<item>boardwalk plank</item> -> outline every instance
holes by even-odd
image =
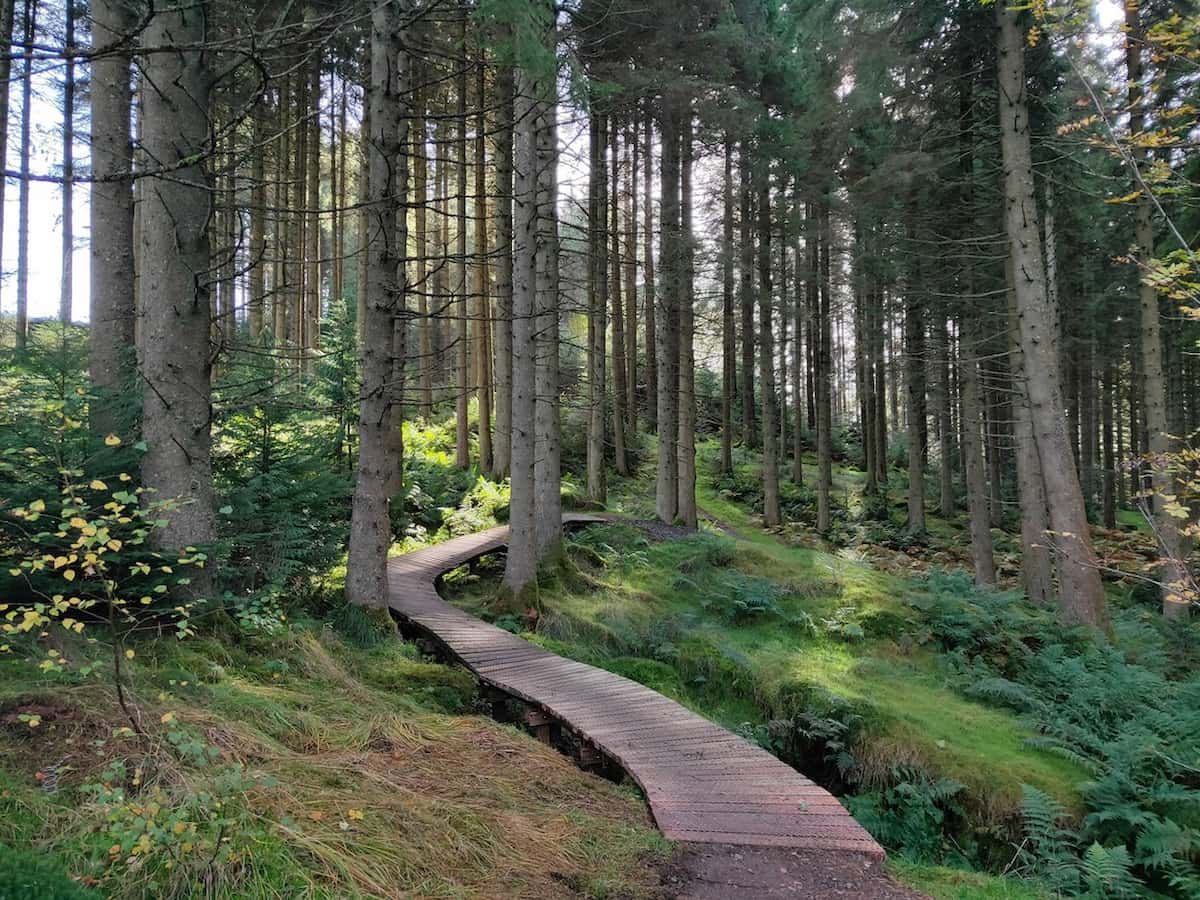
[[[507,528],[499,528],[461,538],[388,560],[390,605],[402,618],[428,633],[486,682],[542,708],[618,762],[644,789],[656,822],[666,838],[683,841],[802,848],[834,852],[856,852],[882,859],[883,850],[832,795],[760,748],[636,682],[580,662],[563,659],[445,603],[433,588],[438,575],[505,547]],[[596,516],[567,516],[565,521],[603,521]]]

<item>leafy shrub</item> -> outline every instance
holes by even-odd
[[[947,826],[947,818],[962,818],[963,812],[956,799],[963,789],[963,785],[951,779],[934,780],[913,776],[881,791],[860,794],[847,798],[847,805],[854,816],[879,841],[909,859],[919,862],[941,862],[950,854],[959,855],[946,836],[953,829]]]

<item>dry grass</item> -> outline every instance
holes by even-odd
[[[325,636],[299,635],[270,649],[288,664],[285,672],[271,671],[233,654],[207,682],[156,694],[153,669],[135,670],[146,721],[155,723],[166,710],[222,751],[217,767],[196,769],[140,739],[106,739],[120,723],[110,694],[97,685],[61,686],[52,693],[61,714],[38,731],[0,723],[0,817],[20,817],[35,843],[60,852],[77,874],[100,877],[105,891],[116,897],[479,897],[483,898],[644,897],[657,895],[656,857],[666,849],[635,792],[581,772],[564,757],[514,729],[471,715],[448,715],[425,701],[431,691],[461,688],[461,673],[422,661],[394,647],[355,652]],[[240,797],[263,835],[229,864],[157,874],[152,882],[146,866],[94,868],[87,864],[93,835],[104,828],[103,812],[76,791],[115,757],[145,770],[140,790],[156,785],[179,804],[205,790],[213,769],[240,763],[249,774],[271,780]],[[86,752],[90,761],[62,780],[61,792],[53,798],[31,787],[38,764],[65,742]],[[383,690],[362,680],[354,669],[369,667],[372,679],[415,680],[418,690]],[[17,838],[21,829],[12,821],[0,829],[0,840]],[[23,787],[6,793],[7,781]]]

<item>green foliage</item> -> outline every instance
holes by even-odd
[[[0,842],[0,900],[99,900],[102,895],[73,881],[59,861],[41,852],[14,849]]]
[[[1196,747],[1200,747],[1200,680],[1195,674],[1174,678],[1164,645],[1134,612],[1117,614],[1117,634],[1128,636],[1128,643],[1097,643],[1056,623],[1050,612],[1033,608],[1012,595],[973,587],[965,575],[933,574],[928,581],[929,595],[915,602],[927,613],[927,639],[941,646],[964,693],[1020,711],[1038,732],[1031,743],[1077,762],[1093,774],[1082,790],[1087,809],[1077,835],[1063,829],[1064,811],[1039,790],[1026,788],[1023,810],[1028,840],[1027,865],[1065,889],[1090,891],[1095,896],[1122,896],[1130,881],[1112,874],[1121,867],[1160,892],[1186,897],[1200,882],[1196,855],[1200,845],[1200,787],[1195,780]],[[1085,878],[1080,850],[1092,845],[1092,873]]]
[[[942,861],[948,853],[959,854],[946,836],[954,830],[947,825],[947,817],[962,817],[963,811],[957,800],[964,786],[950,779],[905,778],[903,773],[897,773],[897,783],[881,791],[859,794],[847,799],[848,807],[855,817],[879,840],[911,860],[921,862]]]

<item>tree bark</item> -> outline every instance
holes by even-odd
[[[1092,547],[1083,499],[1062,417],[1063,404],[1054,317],[1048,305],[1033,180],[1024,59],[1024,37],[1015,12],[1003,4],[997,4],[999,87],[999,110],[1004,177],[1005,221],[1014,275],[1014,294],[1027,380],[1031,420],[1043,474],[1052,527],[1059,552],[1059,614],[1065,623],[1087,625],[1107,633],[1109,624],[1101,580]]]
[[[926,532],[924,501],[925,407],[925,382],[924,371],[925,359],[923,311],[921,301],[917,294],[918,285],[910,282],[905,295],[905,376],[907,401],[906,410],[908,441],[908,531],[916,536]]]
[[[515,184],[511,189],[512,225],[515,239],[512,268],[511,315],[511,456],[510,531],[503,586],[517,604],[526,605],[536,583],[538,544],[535,511],[536,498],[535,421],[536,410],[535,387],[538,365],[534,325],[536,303],[538,226],[536,111],[534,95],[536,85],[525,70],[516,70],[512,139],[513,161],[506,171],[516,173]]]
[[[149,177],[143,199],[141,242],[141,373],[144,383],[142,432],[147,448],[142,461],[143,484],[154,492],[154,499],[180,501],[156,536],[160,547],[169,550],[208,546],[215,537],[214,500],[211,459],[210,312],[210,253],[208,229],[212,203],[211,182],[200,162],[210,151],[208,104],[211,82],[208,55],[202,48],[207,32],[208,2],[155,12],[142,35],[146,46],[179,48],[150,54],[140,62],[146,81],[142,140],[148,157],[170,174]],[[190,591],[204,597],[212,581],[208,568],[193,577]]]
[[[513,305],[514,275],[513,240],[514,227],[513,196],[513,149],[514,87],[512,70],[504,66],[499,69],[496,80],[498,117],[494,153],[497,185],[495,202],[497,275],[496,280],[496,353],[495,364],[496,410],[495,438],[493,452],[493,476],[501,479],[510,473],[513,440],[512,421],[515,313]]]
[[[480,469],[491,474],[493,461],[491,409],[492,405],[491,370],[491,321],[489,278],[489,251],[487,237],[486,149],[485,144],[487,100],[485,78],[485,57],[482,50],[478,52],[476,90],[478,109],[475,119],[475,144],[474,148],[475,190],[473,209],[475,230],[474,234],[476,315],[476,379],[478,402],[478,425]]]
[[[114,48],[97,56],[92,63],[91,96],[91,165],[95,179],[91,186],[90,211],[90,342],[89,369],[96,395],[89,408],[91,431],[101,437],[120,430],[118,394],[131,388],[136,362],[133,350],[135,313],[134,258],[133,150],[130,135],[132,96],[130,85],[130,55],[122,44],[134,27],[135,22],[125,0],[94,0],[91,9],[93,42],[97,48]],[[7,79],[0,79],[3,91],[7,92]]]
[[[612,300],[612,321],[613,325],[612,350],[613,402],[612,407],[614,458],[616,470],[623,476],[629,474],[625,442],[625,419],[624,408],[626,389],[626,378],[625,313],[622,302],[622,281],[623,269],[620,242],[620,183],[618,138],[619,126],[614,115],[609,127],[609,147],[611,162],[610,192],[611,222],[609,230],[611,241],[610,259],[611,263],[610,291]]]
[[[1012,383],[1015,389],[1011,407],[1013,411],[1013,435],[1021,513],[1021,575],[1027,598],[1035,604],[1044,605],[1050,603],[1054,594],[1053,569],[1046,490],[1041,460],[1034,436],[1028,396],[1030,374],[1026,368],[1023,350],[1019,340],[1017,314],[1013,297],[1015,272],[1010,260],[1006,265]]]
[[[734,211],[733,184],[733,141],[726,132],[724,144],[723,220],[721,265],[722,263],[722,378],[720,472],[724,475],[732,474],[733,410],[736,376],[736,333],[734,279]]]
[[[27,347],[28,331],[29,238],[30,174],[33,60],[37,5],[35,0],[24,0],[22,39],[22,106],[19,156],[21,177],[19,185],[18,208],[18,239],[16,302],[16,321],[15,348],[18,356],[24,355]]]
[[[759,159],[756,171],[757,191],[758,244],[759,373],[762,408],[762,471],[764,490],[764,525],[773,527],[781,525],[777,443],[778,437],[775,419],[775,379],[771,258],[771,206],[768,159]]]
[[[419,411],[422,418],[429,422],[433,415],[433,373],[435,362],[431,313],[428,256],[428,183],[427,122],[426,118],[427,94],[423,83],[425,68],[416,68],[414,101],[413,140],[414,220],[414,250],[416,257],[416,273],[413,287],[417,294],[418,372]]]
[[[604,461],[605,435],[606,347],[607,313],[609,285],[607,226],[607,168],[605,152],[607,141],[607,117],[593,109],[591,127],[591,149],[589,213],[590,265],[587,347],[588,421],[586,452],[586,489],[588,497],[595,502],[604,504],[606,492]]]
[[[455,355],[456,465],[464,469],[470,466],[469,402],[472,389],[470,374],[469,320],[470,316],[469,291],[467,276],[467,114],[467,76],[468,62],[466,34],[468,11],[464,3],[457,11],[458,27],[456,40],[460,55],[454,64],[459,68],[455,82],[456,104],[455,122],[457,130],[455,144],[456,205],[456,246],[451,276],[454,287]]]
[[[661,521],[669,523],[676,521],[678,511],[678,415],[679,311],[681,287],[682,253],[680,227],[680,118],[678,106],[671,98],[662,100],[661,127],[662,162],[661,170],[662,284],[656,306],[662,340],[658,358],[656,514]]]
[[[739,210],[740,221],[739,236],[740,264],[741,352],[741,396],[742,440],[745,447],[755,446],[755,358],[754,353],[755,332],[754,313],[756,302],[754,291],[753,201],[751,171],[751,153],[744,138],[739,144],[739,167],[740,187]]]
[[[561,552],[562,526],[559,342],[559,262],[560,250],[557,211],[558,185],[557,180],[558,146],[556,91],[556,71],[538,81],[536,146],[537,198],[536,318],[537,364],[536,389],[536,499],[537,547],[539,560],[555,560]],[[544,43],[548,60],[554,60],[556,36],[552,4],[547,3]]]
[[[1185,560],[1185,543],[1175,519],[1164,511],[1169,498],[1177,493],[1170,467],[1170,457],[1175,448],[1169,432],[1163,370],[1163,347],[1158,293],[1147,277],[1139,280],[1140,344],[1142,366],[1141,409],[1147,434],[1151,486],[1149,501],[1152,523],[1161,547],[1162,614],[1168,619],[1181,619],[1189,616],[1190,604],[1185,593],[1191,581]],[[1145,36],[1136,1],[1125,3],[1126,46],[1126,65],[1130,115],[1129,128],[1131,136],[1137,136],[1145,130],[1145,105],[1142,52]],[[1145,276],[1154,253],[1154,233],[1151,198],[1143,192],[1135,207],[1135,244],[1139,269]],[[1138,150],[1136,160],[1139,167],[1149,163],[1149,154]]]
[[[818,269],[816,391],[817,437],[817,530],[823,533],[830,529],[832,522],[832,356],[831,347],[832,337],[830,299],[830,253],[829,246],[831,238],[830,216],[827,197],[823,199],[816,209],[820,239],[815,255]]]
[[[250,253],[248,287],[248,325],[251,342],[259,342],[264,328],[264,310],[266,302],[266,218],[265,119],[265,98],[259,97],[252,114],[251,178],[250,201]]]
[[[696,497],[696,451],[695,447],[696,413],[694,341],[694,260],[692,199],[693,133],[692,112],[690,101],[682,103],[680,195],[680,240],[679,252],[681,267],[678,291],[678,331],[679,357],[678,398],[677,485],[678,497],[676,517],[683,526],[695,530],[698,526],[698,511]]]
[[[652,431],[657,428],[658,372],[656,321],[658,303],[655,287],[653,212],[652,195],[653,165],[653,114],[648,104],[645,119],[643,215],[644,253],[644,275],[643,292],[646,387],[646,417]]]
[[[7,51],[0,54],[0,160],[7,160],[8,137],[10,118],[10,86],[13,38],[15,23],[16,0],[0,0],[0,46]],[[0,177],[0,260],[3,260],[3,246],[6,179]],[[108,31],[101,22],[98,32],[94,22],[93,26],[94,44],[102,47],[102,35],[109,35],[119,27],[120,23],[118,19],[113,21]],[[95,0],[93,18],[98,17],[99,12],[107,7],[112,0]],[[112,57],[98,59],[96,63],[108,62]],[[125,131],[128,140],[128,124]]]
[[[640,146],[637,136],[635,121],[631,120],[627,127],[625,139],[625,159],[627,172],[626,187],[625,278],[625,326],[626,396],[625,400],[626,422],[626,433],[631,436],[636,433],[637,425],[637,261],[638,212],[637,176]]]
[[[409,95],[409,59],[402,37],[402,19],[407,13],[406,3],[384,3],[374,6],[371,17],[369,102],[370,112],[367,202],[367,303],[362,343],[358,470],[352,504],[346,584],[347,600],[367,607],[386,607],[388,598],[386,561],[392,535],[389,518],[390,482],[396,467],[390,444],[391,432],[400,428],[394,410],[396,395],[391,386],[396,364],[393,355],[394,321],[402,311],[404,291],[404,258],[407,253],[407,218],[397,213],[407,193],[407,99]]]
[[[70,324],[72,318],[74,243],[74,131],[76,79],[75,46],[75,0],[64,0],[64,43],[67,53],[64,68],[62,138],[62,168],[63,178],[61,204],[62,244],[62,258],[59,319],[64,326]]]

